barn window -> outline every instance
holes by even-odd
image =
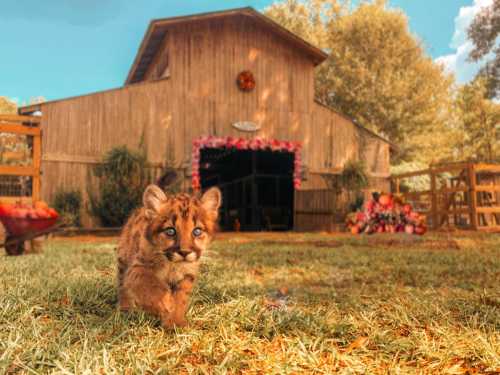
[[[154,74],[153,79],[159,79],[166,78],[170,77],[169,62],[169,58],[168,53],[165,49],[161,54],[159,59],[156,65]]]

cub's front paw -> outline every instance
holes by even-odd
[[[169,329],[179,328],[187,326],[188,323],[186,319],[174,319],[170,317],[166,318],[162,318],[161,323],[162,321],[162,325],[165,329]]]
[[[175,320],[175,326],[180,327],[186,327],[188,324],[187,320],[184,318],[179,319]]]

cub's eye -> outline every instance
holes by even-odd
[[[201,228],[197,227],[195,229],[194,227],[192,234],[193,232],[193,236],[198,237],[203,233],[201,232],[203,232]]]
[[[169,228],[166,228],[164,232],[170,237],[174,237],[176,235],[176,231],[175,228],[171,227],[167,227]]]

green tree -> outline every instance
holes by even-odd
[[[464,158],[473,160],[497,162],[500,161],[500,104],[494,102],[487,97],[487,81],[480,77],[474,81],[459,88],[456,98],[456,108],[458,117],[457,132],[461,137],[457,140],[456,145],[457,151]]]
[[[492,55],[492,58],[487,60],[484,67],[480,71],[479,75],[488,79],[487,84],[489,98],[498,97],[500,94],[500,45],[496,42],[500,33],[500,0],[493,0],[491,5],[483,8],[475,17],[468,30],[468,37],[474,43],[474,48],[470,54],[470,59],[477,62],[488,56]]]
[[[388,8],[384,1],[366,2],[353,9],[348,1],[324,0],[310,0],[303,3],[296,0],[285,0],[268,8],[265,13],[294,32],[329,52],[330,56],[316,72],[316,94],[319,100],[331,106],[398,144],[401,150],[400,158],[412,159],[421,154],[422,145],[416,144],[414,140],[419,134],[439,131],[447,121],[452,102],[450,92],[453,77],[444,75],[443,69],[425,54],[421,44],[409,30],[407,17],[400,11]]]

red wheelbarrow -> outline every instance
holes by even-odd
[[[21,218],[0,214],[0,221],[4,226],[6,233],[6,238],[4,243],[0,244],[0,248],[5,247],[7,255],[20,255],[24,253],[24,242],[51,233],[58,229],[62,224],[58,222],[58,217],[44,218]]]

